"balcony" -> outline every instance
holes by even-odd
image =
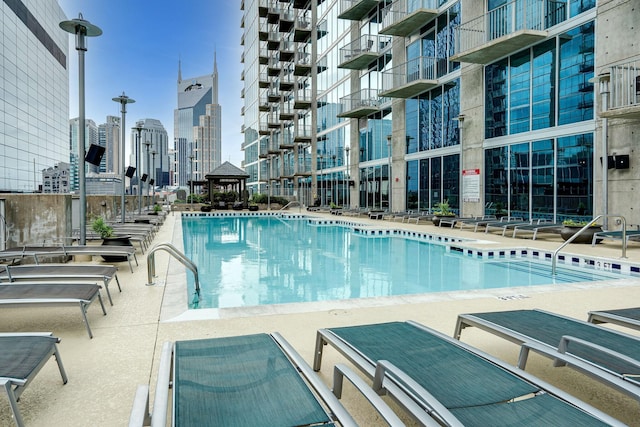
[[[383,16],[381,34],[388,35],[405,37],[413,33],[437,17],[438,13],[438,2],[435,0],[396,0],[391,5],[384,9]]]
[[[295,20],[294,12],[291,10],[281,10],[280,14],[279,31],[284,33],[288,33],[293,29]]]
[[[279,115],[279,119],[282,121],[289,121],[294,119],[295,112],[293,106],[293,102],[291,101],[285,101],[287,102],[283,102],[280,104]]]
[[[279,115],[277,111],[273,111],[267,114],[267,124],[268,128],[272,129],[276,129],[280,128],[281,122],[279,118]]]
[[[294,109],[299,110],[305,110],[310,108],[312,100],[311,99],[311,91],[309,87],[305,84],[296,90],[294,94]]]
[[[268,8],[266,19],[267,17],[267,22],[270,24],[278,24],[280,20],[280,9],[276,7],[272,6]]]
[[[280,60],[283,62],[289,62],[293,61],[295,52],[295,43],[289,40],[282,40],[280,47]]]
[[[271,105],[267,98],[266,94],[261,94],[259,98],[259,111],[264,112],[270,112],[271,110]]]
[[[610,93],[608,110],[599,112],[601,118],[640,119],[640,59],[611,67],[609,87]]]
[[[548,37],[548,28],[562,22],[566,19],[566,1],[530,0],[525,2],[518,0],[508,3],[468,22],[462,24],[455,29],[456,53],[450,59],[454,61],[483,64],[488,64],[533,44],[541,41]]]
[[[297,123],[297,121],[295,125],[294,136],[294,143],[306,143],[311,142],[312,134],[311,124]]]
[[[311,23],[307,16],[301,16],[296,19],[294,27],[294,42],[308,42],[311,37]]]
[[[348,20],[352,20],[359,21],[369,14],[368,13],[378,5],[379,1],[377,0],[340,0],[339,11],[338,18]]]
[[[280,46],[280,33],[275,31],[269,31],[267,34],[267,48],[270,50],[278,50]]]
[[[339,63],[338,68],[357,70],[366,69],[371,63],[379,58],[383,50],[391,44],[391,36],[362,35],[359,39],[340,49],[339,56]]]
[[[304,9],[308,8],[310,4],[310,0],[293,0],[293,7],[297,9]]]
[[[282,150],[289,150],[294,148],[293,135],[292,131],[288,130],[291,128],[285,128],[285,131],[280,135],[279,148]]]
[[[293,71],[291,66],[287,66],[289,67],[283,69],[282,73],[279,80],[279,89],[286,92],[290,91],[294,88],[295,80],[293,75]]]
[[[262,71],[259,74],[259,87],[262,88],[267,88],[271,86],[272,79],[270,78],[266,72]],[[265,69],[262,67],[261,67],[261,68]]]
[[[312,65],[311,64],[311,59],[310,54],[302,50],[298,50],[295,55],[294,62],[294,75],[299,76],[307,76],[310,74]]]
[[[267,98],[268,102],[272,103],[276,102],[280,102],[280,97],[281,99],[280,93],[278,88],[274,86],[273,86],[268,90],[267,94]]]
[[[260,135],[270,135],[272,130],[268,127],[267,120],[266,116],[261,116],[260,118],[258,131]]]
[[[275,77],[279,76],[282,70],[280,60],[278,56],[277,55],[275,56],[270,58],[267,67],[267,72],[268,76]]]
[[[367,116],[380,110],[379,106],[378,89],[363,89],[340,99],[341,108],[342,112],[336,116],[338,117],[347,118],[359,118]]]
[[[414,97],[437,86],[438,82],[437,64],[440,62],[446,63],[446,59],[430,57],[417,57],[407,62],[394,67],[382,73],[382,91],[378,94],[381,96],[406,99]]]

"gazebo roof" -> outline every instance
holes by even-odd
[[[239,180],[246,179],[250,177],[245,171],[235,166],[226,160],[225,162],[209,173],[204,177],[208,180],[221,180],[219,179],[227,180],[232,179]]]

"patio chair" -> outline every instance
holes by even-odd
[[[22,393],[50,358],[54,355],[64,384],[66,384],[68,380],[57,346],[60,340],[49,333],[0,333],[0,379],[0,383],[6,392],[15,423],[19,427],[25,425],[20,413],[17,403]]]
[[[623,237],[622,234],[623,234],[622,230],[613,231],[610,230],[595,232],[593,236],[592,243],[592,247],[600,241],[604,239],[617,240],[622,241]],[[625,230],[625,237],[627,244],[629,240],[637,240],[640,235],[640,230]]]
[[[588,315],[588,322],[596,324],[608,323],[615,324],[633,329],[640,330],[640,307],[629,308],[608,310],[590,311]]]
[[[462,314],[458,316],[454,337],[459,339],[463,328],[474,326],[520,345],[521,349],[518,364],[518,368],[525,369],[529,352],[533,351],[554,360],[554,366],[569,366],[640,401],[640,338],[583,321],[536,309],[466,314]]]
[[[92,333],[87,317],[87,310],[90,304],[97,299],[100,303],[102,310],[104,316],[106,312],[100,292],[101,286],[93,283],[78,283],[68,284],[66,283],[40,282],[38,283],[0,284],[0,307],[20,307],[28,305],[42,306],[61,305],[68,305],[79,306],[81,311],[82,316],[89,338],[93,337]]]
[[[40,264],[38,265],[0,266],[0,282],[35,281],[49,281],[54,280],[77,281],[100,280],[103,282],[110,304],[113,305],[111,294],[109,290],[109,284],[113,278],[115,280],[119,291],[122,292],[117,274],[117,268],[110,265],[105,265],[59,264]]]
[[[479,218],[478,217],[468,218],[459,218],[455,225],[460,224],[461,231],[467,225],[476,227],[476,224],[482,223],[486,225],[487,222],[493,221],[497,221],[497,217],[494,215],[486,215]]]
[[[373,388],[380,394],[387,394],[406,410],[422,425],[474,426],[501,425],[582,425],[621,424],[600,411],[524,372],[510,367],[491,356],[415,322],[391,322],[387,323],[325,329],[318,330],[315,351],[314,369],[319,371],[325,342],[331,345],[373,381]],[[341,388],[340,375],[334,375],[334,393],[340,398]]]
[[[563,226],[563,224],[559,223],[540,221],[539,223],[515,225],[513,228],[513,232],[512,237],[515,238],[518,232],[528,232],[532,233],[532,240],[536,240],[538,233],[547,233],[560,234],[560,230]]]
[[[163,346],[152,414],[148,412],[148,389],[146,385],[139,386],[131,414],[129,426],[149,425],[165,427],[168,412],[172,415],[171,425],[194,426],[255,426],[259,425],[290,426],[357,426],[356,422],[326,386],[301,357],[279,334],[273,333],[186,341],[166,342]],[[403,425],[377,394],[355,373],[351,373],[357,385],[390,425]],[[173,396],[169,399],[169,389],[172,384]]]

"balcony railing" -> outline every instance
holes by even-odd
[[[397,0],[383,10],[382,28],[380,34],[399,36],[405,37],[414,32],[428,23],[438,15],[438,0]]]
[[[312,135],[312,128],[310,124],[307,124],[296,122],[295,126],[294,137],[294,142],[299,143],[303,143],[311,141]]]
[[[311,22],[308,16],[304,15],[297,17],[294,28],[294,42],[308,42],[311,36]]]
[[[338,18],[358,21],[365,17],[372,9],[378,5],[379,1],[377,0],[340,0],[339,9],[339,13]]]
[[[450,58],[454,61],[487,64],[535,43],[545,39],[548,35],[547,29],[566,20],[567,10],[565,1],[541,0],[514,0],[455,28],[456,54]]]
[[[363,89],[340,99],[342,111],[337,117],[352,118],[360,118],[376,112],[380,110],[379,106],[380,104],[377,89]]]
[[[609,98],[609,105],[607,110],[599,113],[602,118],[608,118],[640,119],[640,58],[629,62],[610,67]]]
[[[382,73],[382,90],[379,95],[387,97],[408,99],[433,88],[438,85],[437,79],[446,69],[446,65],[447,59],[443,58],[427,57],[422,56],[412,59],[405,63],[396,66]]]
[[[298,88],[294,93],[294,107],[296,110],[309,109],[311,106],[311,89],[307,85]]]
[[[340,49],[339,54],[339,63],[338,68],[342,68],[358,70],[366,68],[381,55],[381,52],[391,45],[391,36],[363,35],[357,40]]]

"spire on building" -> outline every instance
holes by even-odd
[[[214,49],[214,66],[212,78],[213,78],[213,84],[212,103],[214,104],[218,104],[218,80],[217,59],[217,49]]]
[[[178,74],[178,83],[182,82],[181,69],[181,59],[179,59]]]

